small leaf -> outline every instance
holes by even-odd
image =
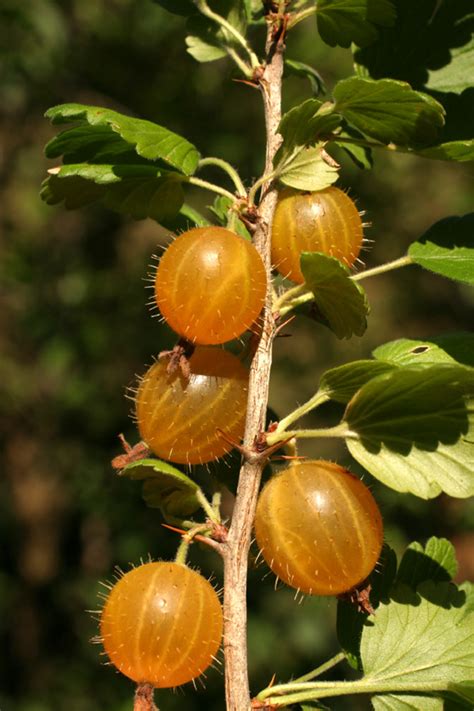
[[[227,30],[222,28],[211,19],[201,15],[197,15],[190,18],[187,24],[188,35],[186,41],[189,53],[199,62],[210,62],[227,56],[226,47],[235,45],[235,39]],[[219,0],[215,5],[215,11],[243,35],[245,35],[247,20],[247,10],[244,3],[239,0]]]
[[[312,145],[318,141],[320,137],[324,137],[331,134],[341,123],[341,116],[334,112],[333,105],[329,103],[324,103],[316,99],[309,99],[294,107],[283,115],[277,131],[282,135],[284,142],[278,153],[283,157],[292,152],[295,147]],[[275,166],[280,161],[275,157]]]
[[[357,283],[350,279],[349,270],[337,259],[324,254],[304,252],[301,256],[301,268],[309,288],[313,292],[316,305],[324,323],[333,331],[338,338],[348,338],[353,335],[362,336],[366,329],[367,323],[368,305],[365,293]]]
[[[377,25],[389,26],[394,23],[396,15],[395,8],[390,0],[379,0],[375,3],[371,0],[319,0],[317,6],[317,19],[319,32],[323,40],[329,45],[333,47],[337,45],[348,48],[352,42],[360,46],[365,46],[373,42],[378,36]]]
[[[77,165],[65,165],[55,174],[46,179],[43,183],[40,196],[48,204],[57,204],[63,201],[66,209],[73,209],[98,202],[102,202],[108,208],[130,215],[137,220],[150,217],[160,222],[171,220],[178,214],[184,199],[182,185],[183,175],[176,173],[168,173],[164,175],[156,168],[150,165],[93,165],[84,163]]]
[[[375,696],[372,700],[375,709],[404,708],[396,705],[383,705],[389,699],[398,700],[396,692],[399,683],[403,701],[406,696],[407,685],[411,683],[435,687],[436,692],[448,690],[452,684],[471,680],[474,668],[474,613],[466,614],[466,594],[450,583],[436,583],[429,581],[419,586],[420,596],[407,591],[404,602],[393,602],[380,605],[376,614],[370,618],[370,625],[364,627],[361,645],[361,656],[365,674],[363,679],[368,683],[387,683],[394,691],[388,696]],[[422,703],[417,709],[432,708]]]
[[[314,96],[317,96],[322,93],[326,93],[326,88],[323,80],[319,73],[311,66],[302,62],[287,58],[285,58],[285,74],[289,76],[289,74],[305,78],[309,81]]]
[[[403,146],[423,146],[435,142],[440,128],[444,125],[444,108],[430,96],[413,90],[409,85],[403,82],[385,79],[376,81],[354,77],[337,82],[334,91],[336,102],[335,110],[343,115],[349,123],[364,134],[386,144],[391,143]]]
[[[436,582],[449,582],[456,575],[458,567],[453,546],[447,539],[432,537],[427,542],[425,547],[416,541],[410,544],[400,562],[397,574],[397,583],[407,585],[415,592],[420,583],[430,580]]]
[[[199,486],[192,480],[180,471],[168,463],[157,459],[143,459],[129,464],[120,471],[120,476],[126,476],[135,480],[144,480],[143,491],[143,496],[147,505],[153,508],[160,508],[165,516],[168,515],[181,518],[191,515],[201,507],[196,494],[199,490]]]
[[[217,196],[214,201],[213,205],[208,207],[217,217],[221,225],[228,227],[229,214],[234,205],[233,201],[225,196]],[[244,224],[240,219],[236,219],[232,226],[236,233],[248,240],[251,240],[251,236]]]
[[[455,359],[434,342],[429,341],[421,341],[409,339],[400,339],[383,344],[373,351],[373,357],[380,361],[387,361],[397,366],[404,366],[421,365],[425,366],[442,363],[454,363]]]
[[[195,171],[200,158],[199,152],[190,142],[165,128],[149,121],[133,118],[105,108],[71,103],[53,107],[46,112],[46,116],[55,124],[66,123],[74,121],[82,125],[88,125],[94,128],[94,132],[97,127],[104,127],[119,135],[138,155],[151,161],[162,160],[187,175],[192,175]],[[77,132],[72,128],[70,138],[75,151],[77,144]],[[67,136],[62,133],[63,152],[67,153]]]
[[[415,151],[417,155],[430,159],[441,160],[450,160],[459,162],[474,161],[474,139],[467,139],[465,140],[460,140],[443,143],[427,148]]]
[[[416,242],[410,246],[408,253],[414,262],[427,269],[436,273],[461,282],[474,285],[474,212],[460,217],[449,217],[439,221],[434,225]]]
[[[372,360],[361,360],[349,363],[327,371],[323,375],[320,381],[319,390],[321,394],[326,394],[330,399],[346,405],[359,389],[373,378],[392,370],[395,366],[389,363],[385,363]]]
[[[192,0],[152,0],[154,2],[162,7],[171,13],[184,16],[188,16],[197,13],[198,11],[195,5]]]
[[[338,166],[329,164],[324,158],[321,147],[314,147],[312,148],[303,148],[295,152],[294,156],[288,159],[277,167],[275,172],[280,181],[288,186],[299,190],[308,191],[317,191],[328,187],[338,180]]]

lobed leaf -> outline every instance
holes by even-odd
[[[130,463],[120,471],[120,476],[126,476],[135,480],[144,480],[143,497],[148,506],[155,508],[160,508],[165,516],[183,518],[192,514],[200,508],[200,504],[196,494],[199,490],[199,486],[192,480],[180,471],[168,463],[157,459],[149,458]]]
[[[448,539],[431,537],[424,547],[418,542],[411,543],[406,550],[400,562],[396,578],[396,583],[406,585],[415,591],[420,583],[429,580],[436,582],[448,582],[454,578],[458,569],[454,547]]]
[[[340,403],[347,404],[357,391],[373,378],[392,370],[395,366],[390,363],[386,363],[372,360],[361,360],[345,364],[325,372],[321,378],[319,388],[320,394]]]
[[[450,92],[461,93],[467,88],[472,87],[472,73],[474,65],[474,36],[470,41],[459,47],[454,47],[451,51],[450,61],[440,68],[432,69],[429,73],[428,81],[426,85],[432,90],[444,92]]]
[[[332,164],[327,161],[323,152],[322,146],[319,147],[303,148],[298,151],[290,158],[278,166],[275,172],[281,182],[288,186],[299,190],[308,191],[317,191],[328,187],[338,180],[338,165]]]
[[[198,62],[210,62],[227,56],[226,47],[235,45],[235,40],[229,32],[221,27],[214,20],[199,14],[189,18],[187,25],[188,34],[186,38],[187,50]],[[245,35],[249,8],[240,0],[220,0],[214,4],[214,8],[217,13],[224,18],[243,35]]]
[[[360,46],[365,46],[378,39],[378,26],[390,26],[394,23],[396,15],[395,8],[390,0],[351,0],[319,0],[317,6],[317,20],[319,33],[324,41],[329,45],[333,47],[337,45],[348,48],[353,42]]]
[[[43,183],[40,195],[47,204],[57,204],[63,202],[67,209],[73,209],[100,202],[110,209],[130,215],[136,219],[149,217],[161,222],[173,219],[179,212],[183,204],[184,198],[182,186],[184,176],[177,173],[164,173],[150,165],[99,165],[83,163],[78,165],[65,165],[56,173],[47,178]]]
[[[398,339],[384,344],[373,351],[373,357],[380,361],[387,361],[392,364],[400,367],[420,365],[424,366],[442,363],[453,363],[457,361],[433,341],[421,341],[410,339]]]
[[[385,144],[392,143],[396,145],[418,147],[436,142],[440,129],[444,124],[444,109],[436,100],[426,94],[413,90],[408,84],[398,81],[383,79],[377,81],[355,77],[351,77],[337,83],[333,93],[336,101],[335,110],[344,116],[349,123],[364,134]]]
[[[367,324],[368,304],[365,293],[358,283],[351,280],[348,268],[335,258],[321,253],[303,252],[301,256],[301,268],[308,287],[313,292],[314,300],[322,322],[330,328],[338,338],[349,338],[353,335],[362,336],[366,329]]]
[[[400,701],[405,704],[407,684],[420,684],[436,695],[451,688],[457,683],[471,681],[474,668],[474,613],[466,608],[466,593],[450,583],[436,583],[428,580],[418,587],[419,595],[407,589],[399,588],[400,602],[382,603],[362,633],[361,654],[365,675],[363,680],[369,683],[376,682],[394,690],[390,694],[375,696],[372,700],[375,709],[397,708],[383,703],[396,703],[398,698],[397,689],[402,692]],[[424,704],[417,708],[431,708]],[[414,697],[408,697],[415,703]]]
[[[461,162],[474,161],[474,139],[467,139],[465,140],[451,141],[420,150],[415,151],[417,155],[430,159],[441,160],[447,160]]]
[[[53,107],[46,112],[46,116],[55,124],[78,122],[82,126],[92,127],[94,138],[97,138],[97,126],[117,134],[140,156],[151,161],[162,160],[188,176],[195,172],[200,158],[200,154],[195,147],[185,139],[163,127],[149,121],[130,117],[108,109],[72,103]],[[69,154],[68,137],[71,141],[70,148],[71,152],[77,151],[78,133],[74,128],[70,132],[66,132],[61,135],[61,144],[66,155]],[[47,146],[46,154],[51,157],[49,151],[53,151],[53,156],[57,155],[58,139],[52,139],[52,148]],[[110,145],[110,139],[105,136],[106,145]]]
[[[449,217],[441,220],[434,225],[416,242],[411,245],[408,251],[409,255],[415,263],[433,272],[464,283],[474,285],[474,212],[460,217]]]

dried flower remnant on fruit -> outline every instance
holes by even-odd
[[[243,438],[247,401],[248,371],[238,358],[224,350],[206,347],[197,347],[189,360],[190,376],[186,379],[179,370],[168,374],[166,360],[157,361],[142,378],[135,399],[137,420],[141,437],[158,457],[177,463],[188,464],[199,464],[217,459],[233,449],[232,442],[238,442]]]

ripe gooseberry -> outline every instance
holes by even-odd
[[[136,416],[141,438],[158,457],[177,463],[198,464],[216,459],[233,449],[231,444],[219,434],[220,429],[230,441],[240,441],[244,433],[247,399],[248,371],[236,356],[224,350],[207,347],[197,347],[189,359],[189,379],[178,370],[168,374],[165,360],[158,360],[142,378],[136,396]]]
[[[300,267],[300,258],[302,251],[321,252],[335,257],[350,267],[358,257],[363,241],[363,227],[360,215],[355,204],[347,194],[338,188],[332,186],[316,192],[301,193],[287,187],[280,192],[273,220],[272,235],[272,261],[278,271],[284,276],[297,283],[304,283],[305,280]]]
[[[156,272],[155,289],[156,302],[165,320],[174,331],[190,342],[203,345],[220,344],[235,338],[251,327],[262,309],[266,293],[266,274],[262,260],[254,246],[243,238],[224,228],[212,226],[192,229],[177,237],[166,250],[161,258]]]
[[[380,554],[383,540],[383,528],[380,512],[370,491],[359,479],[338,465],[327,461],[307,461],[294,463],[267,483],[260,494],[256,511],[255,528],[257,542],[267,563],[274,573],[290,586],[313,595],[336,595],[349,590],[363,581],[373,569]]]
[[[153,562],[141,565],[124,574],[112,588],[101,613],[100,622],[101,641],[111,662],[119,671],[136,682],[146,682],[157,688],[174,687],[190,681],[201,674],[212,662],[221,642],[223,625],[222,607],[215,591],[211,584],[198,573],[181,564],[173,562]]]

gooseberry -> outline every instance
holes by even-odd
[[[203,345],[220,344],[238,337],[253,325],[263,306],[266,293],[266,274],[262,259],[253,245],[248,241],[227,229],[221,227],[212,226],[192,229],[178,236],[166,250],[161,258],[156,272],[155,287],[156,302],[164,319],[175,332],[190,342]]]
[[[189,359],[189,377],[185,377],[180,369],[169,374],[166,360],[158,360],[142,378],[136,396],[136,416],[141,438],[158,457],[177,463],[190,464],[199,464],[217,459],[232,449],[232,441],[240,441],[244,433],[247,399],[248,371],[236,356],[221,349],[206,347],[197,347]]]
[[[305,280],[300,267],[300,258],[302,251],[321,252],[337,258],[348,266],[352,266],[359,254],[363,240],[363,227],[360,215],[355,204],[347,194],[338,188],[332,186],[316,192],[301,193],[291,188],[285,188],[280,192],[273,220],[272,235],[272,261],[278,271],[284,276],[297,283],[304,283]]]
[[[112,664],[123,674],[136,682],[146,682],[157,688],[174,687],[190,681],[204,672],[212,662],[221,642],[223,625],[222,607],[214,588],[204,577],[182,564],[162,561],[143,564],[124,574],[112,588],[101,613],[100,622],[101,641]]]
[[[335,595],[348,591],[363,581],[373,569],[380,554],[383,540],[382,519],[376,503],[368,488],[356,477],[338,465],[327,461],[305,461],[295,463],[269,480],[260,494],[257,506],[255,522],[256,539],[265,560],[274,573],[287,584],[301,591],[315,595]]]

